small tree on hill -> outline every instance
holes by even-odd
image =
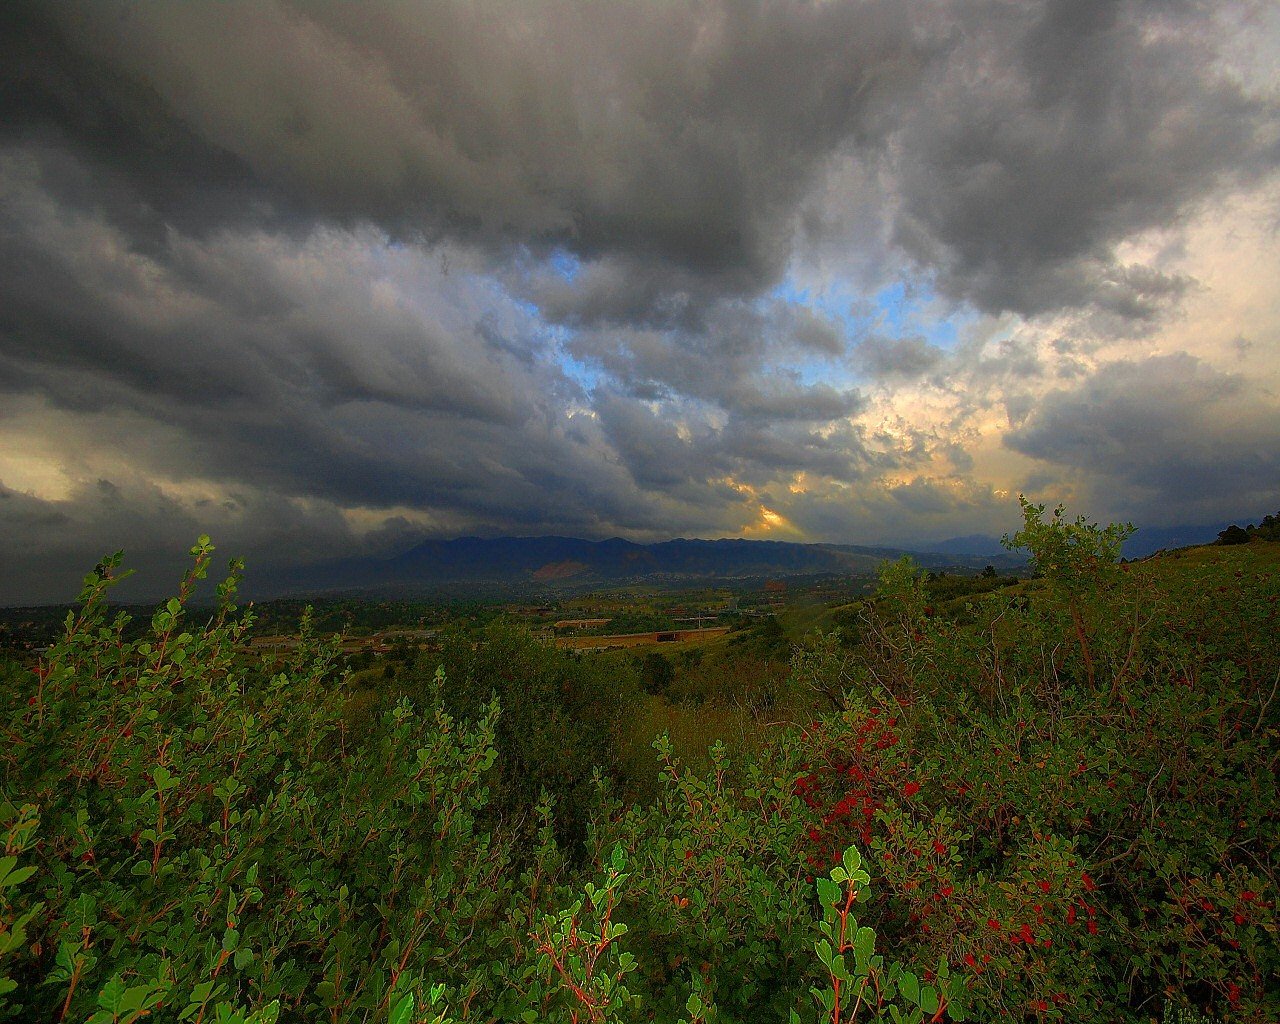
[[[1087,596],[1109,586],[1118,576],[1118,565],[1123,543],[1136,531],[1132,523],[1112,524],[1101,527],[1081,515],[1070,521],[1064,517],[1065,507],[1059,504],[1053,511],[1051,520],[1045,522],[1046,505],[1030,503],[1022,494],[1018,496],[1024,519],[1023,528],[1011,537],[1006,534],[1001,543],[1010,550],[1026,549],[1030,552],[1034,569],[1047,583],[1051,591],[1065,600],[1080,649],[1090,687],[1095,683],[1094,663],[1083,616],[1083,605]]]
[[[1221,545],[1233,545],[1249,543],[1251,539],[1250,532],[1232,523],[1226,530],[1219,532],[1217,543]]]

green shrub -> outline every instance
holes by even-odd
[[[209,623],[191,623],[186,603],[212,551],[203,538],[179,594],[158,609],[143,639],[124,640],[125,617],[105,618],[104,594],[118,574],[119,556],[106,560],[87,578],[79,614],[68,616],[65,633],[17,689],[2,696],[9,743],[0,755],[9,856],[22,860],[3,892],[9,1019],[128,1021],[147,1015],[199,1021],[235,1019],[237,1004],[259,1012],[278,1003],[283,1019],[350,1020],[377,1013],[400,975],[446,977],[471,998],[490,989],[489,948],[482,940],[522,929],[507,919],[514,884],[507,842],[484,823],[498,706],[486,706],[473,724],[452,719],[435,696],[420,712],[404,701],[386,716],[366,747],[344,751],[329,668],[337,650],[306,635],[286,671],[269,676],[247,664],[238,646],[252,619],[231,606],[239,566],[219,589],[219,607]]]
[[[630,710],[641,697],[639,683],[632,671],[608,671],[598,662],[555,649],[518,627],[496,622],[476,638],[456,632],[446,637],[442,653],[425,657],[400,682],[402,691],[416,698],[431,693],[437,669],[443,669],[446,682],[440,695],[448,708],[461,717],[476,717],[494,699],[505,709],[494,730],[498,761],[492,786],[494,807],[507,816],[528,817],[543,791],[551,795],[555,808],[558,841],[573,850],[581,846],[594,805],[593,778],[598,769],[614,775],[620,771],[619,736]]]

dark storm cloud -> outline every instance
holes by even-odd
[[[643,488],[659,488],[688,497],[725,479],[758,487],[802,471],[849,480],[860,477],[872,461],[861,434],[850,428],[828,427],[819,432],[800,418],[788,415],[773,419],[732,416],[720,423],[695,410],[677,421],[678,409],[657,405],[612,392],[597,395],[595,404],[602,430],[632,478]]]
[[[928,55],[906,9],[895,3],[826,4],[772,3],[747,12],[731,4],[681,5],[545,3],[434,6],[261,3],[95,3],[23,7],[10,15],[15,61],[10,64],[7,111],[16,122],[70,136],[166,210],[196,201],[174,179],[199,180],[202,155],[217,186],[338,219],[370,217],[397,231],[451,232],[500,241],[566,244],[583,254],[628,253],[689,268],[741,289],[773,272],[786,257],[785,219],[819,161],[848,138],[875,134],[887,99]]]
[[[1133,506],[1163,518],[1169,507],[1205,500],[1223,510],[1270,506],[1280,474],[1280,431],[1275,398],[1244,377],[1218,372],[1191,355],[1184,353],[1105,365],[1075,389],[1052,392],[1037,403],[1020,428],[1005,435],[1005,443],[1014,450],[1069,470],[1084,471],[1112,501],[1127,496]]]
[[[885,387],[957,368],[1022,425],[1011,446],[1067,466],[1086,461],[1088,399],[1120,411],[1125,402],[1095,377],[1037,407],[1046,363],[1028,342],[946,355],[922,335],[859,337],[844,316],[792,286],[813,247],[831,273],[894,274],[908,264],[947,301],[1027,314],[1063,310],[1097,318],[1097,332],[1149,330],[1199,286],[1189,277],[1134,261],[1122,245],[1149,227],[1175,227],[1208,198],[1275,165],[1277,106],[1219,72],[1213,5],[1152,3],[806,2],[401,4],[86,1],[0,5],[0,430],[37,439],[71,484],[60,500],[2,491],[9,558],[46,549],[67,562],[135,521],[138,543],[185,547],[205,519],[254,547],[306,554],[359,542],[348,518],[356,509],[387,537],[469,530],[658,536],[740,532],[758,513],[752,492],[782,494],[793,475],[808,475],[815,495],[889,471],[914,472],[930,451],[910,429],[871,436],[852,420],[868,407],[848,377],[856,369]],[[927,515],[950,492],[922,483],[861,509]],[[1172,471],[1157,444],[1126,455],[1158,490]],[[1202,387],[1205,368],[1183,361],[1160,368],[1167,392]],[[835,522],[799,497],[807,525]],[[201,506],[204,491],[241,497]]]
[[[333,508],[306,506],[278,494],[243,489],[236,502],[179,501],[140,479],[90,480],[54,501],[0,487],[0,584],[0,603],[65,603],[75,598],[82,578],[102,556],[124,548],[127,566],[139,573],[116,593],[117,598],[143,600],[175,592],[184,563],[182,555],[201,533],[212,533],[219,541],[219,551],[248,556],[253,566],[268,566],[287,552],[287,559],[307,560],[360,549],[360,542]],[[227,564],[221,552],[216,559],[214,573]]]
[[[1276,101],[1253,97],[1219,72],[1214,5],[1141,3],[1110,0],[1055,0],[1044,4],[979,3],[954,6],[955,46],[946,61],[934,63],[925,101],[914,107],[902,130],[894,163],[902,200],[896,238],[926,267],[935,269],[945,290],[991,311],[1012,310],[1027,314],[1097,302],[1123,309],[1126,293],[1134,316],[1148,317],[1155,294],[1136,269],[1118,266],[1113,246],[1136,232],[1175,223],[1188,207],[1226,181],[1246,179],[1276,166]]]
[[[1170,222],[1224,180],[1274,167],[1276,104],[1248,95],[1219,72],[1212,6],[1085,0],[1021,3],[963,0],[948,4],[776,2],[758,6],[544,3],[414,6],[397,4],[95,3],[8,4],[1,106],[9,139],[75,148],[92,168],[90,182],[60,179],[63,202],[108,203],[139,241],[162,230],[307,217],[375,221],[402,238],[455,236],[544,253],[561,246],[593,262],[579,282],[543,282],[538,292],[550,319],[585,324],[696,317],[707,292],[749,293],[776,276],[791,252],[794,214],[831,163],[851,160],[881,169],[858,186],[895,210],[896,239],[951,293],[993,310],[1037,311],[1097,302],[1138,318],[1151,315],[1155,295],[1139,269],[1118,264],[1113,246],[1136,231]],[[825,217],[867,197],[834,195]]]

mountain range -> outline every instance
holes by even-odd
[[[259,582],[276,595],[343,593],[362,596],[401,597],[444,593],[474,595],[493,593],[513,594],[586,589],[635,583],[669,586],[721,583],[792,576],[871,575],[882,561],[910,553],[920,565],[934,571],[979,571],[990,563],[1003,573],[1025,565],[1025,559],[1003,552],[919,552],[883,547],[752,540],[674,540],[644,545],[618,538],[599,541],[554,537],[429,539],[392,558],[347,558],[279,572]]]

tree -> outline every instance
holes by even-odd
[[[1131,523],[1113,523],[1101,528],[1081,514],[1071,521],[1064,518],[1065,506],[1056,506],[1048,523],[1044,519],[1046,506],[1032,503],[1019,494],[1019,501],[1024,517],[1024,527],[1012,536],[1002,536],[1002,545],[1011,550],[1025,549],[1030,552],[1034,569],[1047,583],[1051,592],[1065,601],[1080,648],[1090,686],[1095,684],[1094,665],[1083,614],[1085,599],[1110,585],[1117,577],[1119,559],[1123,544],[1136,530]]]
[[[1232,524],[1226,530],[1219,532],[1217,543],[1221,545],[1232,545],[1249,543],[1251,539],[1250,533],[1237,525]]]

